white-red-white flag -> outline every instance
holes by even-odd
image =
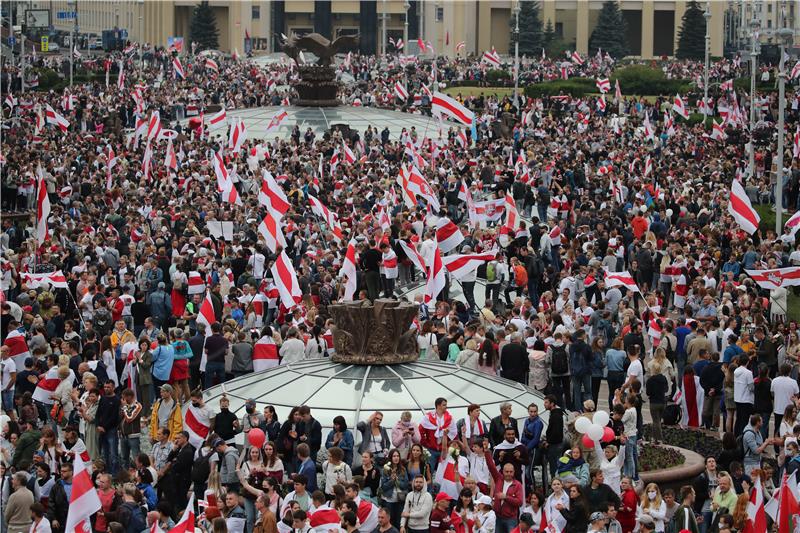
[[[433,93],[431,105],[432,114],[439,117],[446,116],[451,118],[465,125],[471,126],[474,119],[474,113],[461,104],[453,98],[443,93],[437,92]]]
[[[469,254],[444,256],[442,259],[444,265],[450,273],[452,279],[460,280],[475,270],[484,262],[493,260],[496,256],[496,252],[493,251],[480,254]]]
[[[284,250],[280,254],[270,269],[275,283],[278,289],[281,302],[285,307],[290,309],[301,301],[302,295],[297,278],[296,273],[291,261]]]
[[[501,65],[501,58],[493,46],[492,51],[485,51],[482,57],[482,62],[486,63],[495,68],[499,68]]]
[[[763,288],[768,289],[774,289],[779,287],[794,286],[800,286],[800,266],[792,266],[783,268],[764,270],[745,270],[747,274]]]
[[[436,235],[439,249],[441,249],[442,253],[447,253],[457,247],[464,241],[464,237],[459,227],[448,218],[443,216],[437,223]]]
[[[256,372],[269,369],[278,366],[279,359],[278,354],[278,347],[274,340],[270,336],[264,335],[254,344],[252,357],[254,370]]]
[[[165,167],[174,171],[177,171],[177,158],[174,149],[172,139],[170,139],[167,146],[165,158]]]
[[[425,304],[435,300],[438,295],[444,288],[446,284],[446,275],[444,266],[442,260],[440,248],[437,246],[434,250],[433,255],[430,259],[427,270],[428,274],[424,299]]]
[[[674,113],[680,116],[686,120],[689,118],[689,113],[684,101],[679,94],[676,94],[673,105],[672,110]]]
[[[36,230],[37,242],[40,247],[48,238],[48,224],[47,220],[51,210],[51,205],[49,199],[42,169],[38,166],[37,173],[37,209]]]
[[[352,301],[357,287],[356,255],[355,250],[356,241],[351,239],[348,245],[343,263],[339,273],[339,277],[347,276],[347,280],[345,283],[345,291],[343,297],[343,301]]]
[[[186,508],[181,518],[175,526],[170,529],[168,533],[195,533],[195,519],[194,506],[195,496],[193,492],[190,497]]]
[[[184,69],[180,60],[178,56],[174,57],[172,62],[174,73],[175,78],[185,79],[185,74]]]
[[[183,426],[189,435],[189,441],[195,448],[199,448],[207,438],[210,431],[211,424],[211,420],[206,409],[202,408],[196,407],[190,402],[185,404],[183,414]]]
[[[428,270],[426,265],[426,261],[419,252],[413,242],[406,242],[402,240],[397,240],[398,243],[405,252],[408,259],[427,277]]]
[[[47,124],[56,125],[62,132],[66,132],[70,126],[70,122],[65,119],[64,117],[59,114],[47,103],[45,114]]]
[[[280,226],[280,215],[268,208],[265,217],[258,227],[259,232],[264,239],[268,248],[274,253],[277,253],[279,247],[282,249],[286,247],[286,241]]]
[[[290,209],[291,205],[283,190],[269,171],[265,169],[262,173],[263,176],[261,189],[259,192],[258,199],[260,204],[275,211],[281,215],[285,214]]]
[[[600,93],[603,94],[609,92],[610,88],[610,82],[608,78],[601,78],[596,80],[596,85]]]
[[[224,107],[222,107],[219,112],[218,112],[209,118],[209,122],[211,125],[215,125],[223,123],[227,120],[227,116],[226,111]]]
[[[605,283],[608,288],[617,286],[622,287],[633,292],[640,292],[638,287],[632,275],[628,271],[616,272],[612,272],[605,269]]]
[[[399,99],[404,100],[404,101],[408,99],[409,94],[406,88],[402,82],[398,80],[394,86],[395,93]]]
[[[102,508],[101,502],[89,472],[86,468],[84,461],[73,461],[74,470],[68,511],[64,526],[64,531],[78,533],[91,533],[92,529],[90,518]]]
[[[734,179],[731,186],[731,190],[728,205],[728,212],[731,214],[742,229],[750,235],[757,231],[760,220],[760,216],[752,206],[749,198],[743,186],[739,181]]]
[[[211,329],[211,325],[215,323],[216,319],[212,300],[208,291],[200,307],[196,321],[197,323],[205,325],[205,336],[209,336],[212,334]]]

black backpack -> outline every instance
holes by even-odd
[[[194,483],[206,483],[211,473],[210,458],[217,452],[213,450],[205,456],[201,456],[199,460],[195,462],[195,463],[191,470],[191,481]]]
[[[747,454],[744,446],[743,439],[744,435],[749,432],[756,434],[752,429],[747,429],[742,432],[742,434],[736,437],[737,450],[739,459],[743,460]]]
[[[94,328],[98,333],[102,337],[109,335],[112,331],[113,325],[113,317],[107,309],[98,309],[94,315]]]
[[[139,505],[131,502],[126,502],[122,504],[123,513],[120,513],[122,519],[127,514],[127,520],[120,520],[124,523],[126,523],[126,533],[140,533],[148,530],[145,512]]]
[[[565,346],[553,346],[552,351],[551,370],[553,374],[559,374],[564,375],[569,373],[569,364],[568,355]]]

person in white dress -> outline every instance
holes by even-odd
[[[599,467],[603,474],[605,482],[617,495],[621,494],[620,484],[621,478],[621,470],[624,463],[625,455],[625,445],[622,445],[618,452],[615,445],[607,445],[605,449],[601,448],[599,441],[595,441],[595,448],[596,456],[599,462]]]

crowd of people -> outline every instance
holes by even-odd
[[[731,182],[740,178],[753,204],[774,203],[775,142],[756,145],[755,168],[747,169],[746,95],[715,88],[711,115],[724,116],[727,139],[710,139],[704,125],[674,119],[671,99],[622,97],[545,99],[455,95],[475,116],[474,129],[444,123],[437,133],[407,129],[317,134],[296,128],[285,138],[239,140],[209,121],[225,110],[287,103],[298,70],[286,62],[262,67],[240,57],[182,56],[183,77],[174,76],[173,53],[156,49],[140,60],[134,50],[84,65],[108,77],[59,91],[8,93],[3,101],[2,256],[0,491],[3,533],[65,531],[78,476],[90,475],[102,508],[90,517],[93,531],[171,531],[193,511],[203,531],[306,533],[338,530],[387,533],[668,532],[738,532],[747,529],[749,493],[761,489],[766,497],[799,464],[797,412],[800,341],[787,287],[764,291],[744,270],[800,266],[796,229],[743,231],[728,212]],[[216,412],[204,404],[203,390],[254,371],[335,354],[327,305],[343,299],[395,298],[423,283],[417,327],[420,360],[439,360],[522,383],[541,393],[544,401],[512,416],[510,403],[491,414],[472,404],[461,421],[449,414],[446,398],[395,421],[376,411],[352,428],[341,415],[325,431],[305,404],[284,413],[249,400],[243,417],[231,412],[225,397]],[[478,58],[420,62],[414,74],[399,67],[410,58],[348,55],[337,68],[356,81],[342,101],[429,114],[432,92],[451,83],[481,80],[487,69]],[[663,442],[662,422],[721,433],[724,450],[691,485],[663,489],[639,477],[638,453],[649,422],[649,441]],[[520,78],[534,83],[564,75],[598,77],[613,73],[614,61],[600,53],[584,60],[524,59]],[[787,151],[782,201],[791,214],[800,202],[800,166]],[[671,77],[695,79],[701,65],[675,61],[657,65]],[[739,61],[722,60],[711,69],[717,84],[741,75]],[[763,123],[774,121],[778,103],[768,96],[756,100]],[[611,432],[586,445],[582,417]],[[212,236],[209,220],[233,223],[231,238]],[[506,136],[495,125],[508,112],[516,119]],[[798,120],[796,97],[787,109],[788,132]],[[395,81],[420,98],[398,99]],[[5,62],[2,76],[10,82],[17,71]],[[56,66],[51,57],[38,57],[39,67]]]

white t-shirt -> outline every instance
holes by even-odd
[[[792,405],[792,396],[797,395],[800,391],[797,381],[787,376],[778,376],[771,382],[771,389],[774,399],[774,408],[773,412],[777,414],[783,415],[787,406]]]
[[[4,391],[11,381],[11,375],[17,371],[15,362],[14,362],[13,358],[9,358],[0,362],[0,368],[2,372],[0,375],[0,388]],[[10,390],[14,391],[14,386]]]
[[[264,278],[264,268],[266,259],[264,255],[260,253],[254,253],[250,258],[248,262],[253,268],[253,276],[258,279]]]
[[[639,382],[643,384],[643,369],[641,361],[637,359],[630,364],[627,375],[629,377],[634,376]]]

